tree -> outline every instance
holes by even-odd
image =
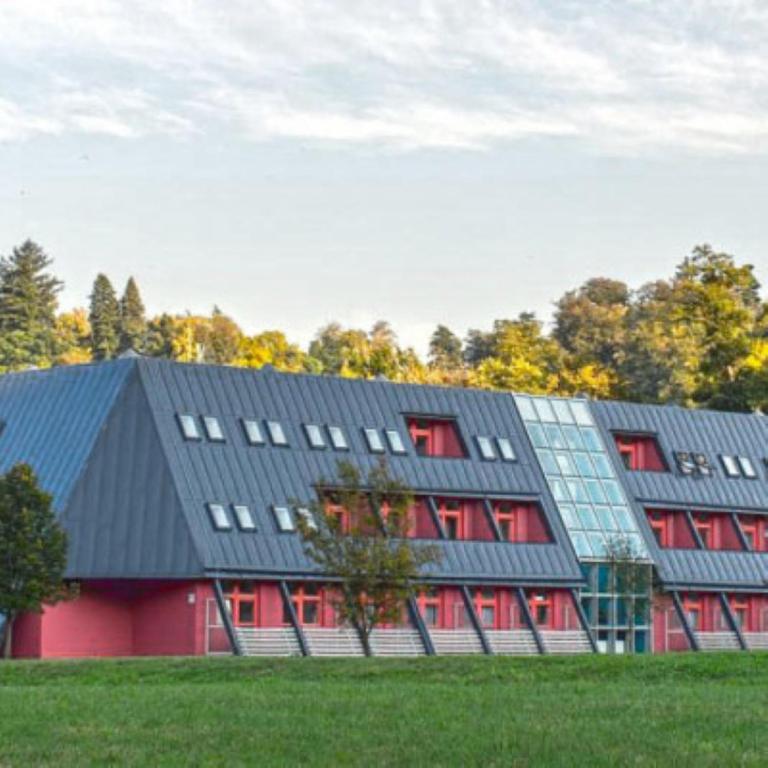
[[[639,553],[626,536],[617,535],[607,541],[606,554],[609,565],[611,583],[616,599],[617,610],[623,610],[628,628],[625,646],[628,652],[633,653],[635,649],[635,628],[640,617],[642,623],[647,623],[647,616],[650,609],[653,574],[651,563]]]
[[[387,466],[382,462],[371,470],[364,481],[359,470],[349,462],[339,462],[338,467],[338,480],[330,484],[321,480],[318,486],[332,489],[334,507],[344,509],[344,519],[331,511],[322,500],[299,506],[308,509],[310,515],[299,517],[299,527],[307,554],[320,568],[323,573],[337,580],[331,599],[341,622],[349,624],[358,632],[366,655],[371,655],[370,637],[375,627],[385,623],[400,623],[407,601],[416,594],[421,571],[428,564],[438,562],[440,553],[435,547],[415,542],[407,538],[409,527],[409,509],[412,503],[412,494],[406,486],[390,475]]]
[[[55,330],[57,337],[58,352],[53,361],[55,365],[69,365],[87,363],[92,359],[91,352],[91,330],[86,310],[82,308],[77,308],[71,311],[59,314],[56,319]]]
[[[147,330],[147,324],[145,316],[145,310],[138,287],[133,277],[129,277],[120,301],[119,344],[118,351],[122,352],[132,349],[136,351],[143,351]]]
[[[11,634],[14,620],[23,612],[41,612],[43,603],[51,604],[74,595],[62,581],[66,565],[67,543],[66,534],[56,521],[52,508],[52,497],[40,488],[32,468],[25,464],[18,464],[0,479],[0,614],[5,616],[5,631],[4,654],[9,655]]]
[[[118,351],[120,334],[120,308],[115,291],[108,277],[104,273],[99,273],[94,282],[90,299],[89,321],[91,326],[91,347],[93,359],[99,361],[112,359]]]
[[[160,357],[169,359],[173,357],[173,346],[177,323],[174,317],[167,313],[161,315],[153,318],[148,322],[147,329],[146,340],[143,351],[147,355],[154,357]]]
[[[258,368],[268,364],[281,371],[294,372],[302,371],[307,369],[307,356],[298,345],[289,343],[284,333],[280,331],[264,331],[263,333],[248,337],[244,335],[240,341],[237,358],[234,364],[241,367]]]
[[[216,364],[231,364],[237,357],[240,341],[243,335],[239,326],[228,316],[215,305],[209,323],[207,337],[204,344],[203,358],[205,362]]]
[[[64,284],[46,270],[53,263],[39,245],[27,239],[21,246],[14,248],[11,256],[0,259],[0,370],[15,370],[29,366],[45,367],[50,365],[57,351],[55,327],[57,297]]]
[[[431,337],[429,347],[429,362],[431,367],[448,371],[463,368],[463,349],[461,339],[445,325],[438,325]]]

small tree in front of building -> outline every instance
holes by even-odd
[[[621,606],[627,618],[627,639],[625,643],[626,650],[632,654],[635,650],[635,629],[637,624],[638,614],[645,616],[650,609],[653,580],[652,567],[648,559],[639,553],[628,537],[618,534],[609,540],[606,547],[606,553],[611,572],[611,579],[616,599],[617,610]]]
[[[408,538],[410,509],[414,496],[406,485],[391,476],[385,463],[381,462],[364,477],[358,468],[347,462],[339,462],[338,479],[331,483],[319,481],[320,500],[299,506],[298,524],[308,556],[335,582],[329,595],[339,621],[353,627],[358,633],[366,655],[371,655],[371,634],[378,625],[400,623],[408,601],[418,592],[421,571],[425,566],[439,562],[441,553],[437,548]]]
[[[43,603],[50,604],[72,597],[74,592],[62,581],[66,565],[67,545],[66,534],[56,520],[52,507],[52,497],[40,488],[32,468],[25,464],[17,464],[0,478],[0,616],[4,617],[3,656],[9,656],[13,622],[22,613],[41,611]]]

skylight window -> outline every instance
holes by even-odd
[[[698,469],[699,473],[705,476],[711,476],[713,472],[712,468],[706,455],[699,453],[693,453],[692,455],[694,463]]]
[[[273,507],[273,511],[278,530],[282,532],[292,532],[296,530],[295,522],[290,510],[286,507]]]
[[[510,440],[504,437],[496,437],[496,443],[502,460],[511,462],[516,461],[516,456]]]
[[[267,421],[266,424],[272,444],[276,446],[288,446],[288,441],[282,426],[280,422],[274,421]]]
[[[365,428],[364,431],[365,436],[369,449],[373,453],[384,453],[385,449],[380,435],[377,429],[371,428]]]
[[[483,459],[491,461],[497,458],[490,438],[485,436],[477,436],[476,439],[481,455]]]
[[[232,526],[228,516],[224,507],[222,504],[214,503],[208,503],[207,507],[213,525],[215,529],[221,531],[230,530]]]
[[[739,466],[735,457],[726,455],[721,455],[720,458],[726,473],[730,477],[739,477],[741,473]]]
[[[248,506],[235,504],[232,507],[238,526],[242,531],[256,531],[256,525],[250,510]]]
[[[186,440],[200,440],[201,436],[198,427],[197,422],[194,416],[190,414],[178,414],[177,416],[182,433]]]
[[[387,429],[385,432],[391,451],[396,454],[406,454],[406,449],[401,436],[397,430],[391,429]]]
[[[686,451],[676,451],[674,455],[678,468],[681,474],[689,476],[694,474],[696,471],[696,465],[690,453]]]
[[[327,428],[331,443],[335,450],[348,450],[349,446],[344,432],[340,426],[328,426]]]
[[[215,442],[224,442],[225,438],[219,422],[217,418],[213,416],[203,416],[203,422],[208,440]]]
[[[743,474],[746,478],[753,479],[757,477],[756,471],[751,461],[748,457],[738,456],[737,458]]]
[[[307,527],[313,530],[317,530],[318,526],[315,517],[309,509],[301,507],[296,509],[297,514],[301,519],[305,521]]]
[[[324,449],[326,446],[325,440],[321,429],[318,425],[312,424],[304,424],[304,429],[310,445],[313,449]]]
[[[254,420],[243,419],[242,422],[247,442],[251,445],[264,445],[264,439],[261,428],[258,422]]]

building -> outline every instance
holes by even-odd
[[[52,657],[218,653],[338,655],[361,654],[360,640],[351,629],[338,626],[327,596],[334,585],[305,555],[295,522],[301,503],[323,493],[321,478],[334,478],[339,459],[351,460],[364,471],[385,457],[393,473],[413,489],[412,535],[434,540],[444,557],[424,578],[425,588],[409,606],[402,625],[376,629],[372,645],[376,655],[475,653],[565,653],[768,647],[767,533],[768,489],[763,457],[768,454],[768,423],[764,417],[391,383],[186,364],[136,357],[103,363],[0,376],[0,471],[22,460],[32,464],[70,536],[68,578],[80,584],[79,598],[18,619],[14,628],[13,654],[20,657]],[[629,546],[660,586],[626,587],[606,561],[616,539]]]

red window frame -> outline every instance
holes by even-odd
[[[502,535],[502,539],[506,541],[515,542],[519,541],[518,531],[519,515],[519,509],[513,502],[499,501],[494,506],[494,515],[500,531]],[[507,524],[507,536],[504,535],[504,524]]]
[[[701,598],[695,598],[686,596],[683,600],[683,609],[689,624],[694,631],[702,629],[703,611],[703,602]]]
[[[441,499],[438,504],[438,516],[442,527],[448,539],[455,540],[462,540],[466,538],[466,510],[463,502],[456,499]],[[447,534],[453,528],[448,523],[452,520],[455,524],[456,536],[451,536]],[[457,505],[457,509],[449,508],[447,505]]]
[[[408,422],[408,427],[411,439],[418,455],[423,456],[434,456],[434,435],[432,423],[427,420],[414,419]]]
[[[321,626],[323,617],[323,588],[318,584],[302,584],[291,587],[291,601],[299,623],[302,626]],[[306,620],[306,609],[311,606],[315,606],[315,621],[310,621]]]
[[[499,624],[499,618],[500,614],[499,607],[499,598],[498,591],[492,587],[480,587],[475,590],[474,603],[475,610],[482,627],[486,629],[496,629]],[[487,608],[493,611],[493,620],[489,623],[484,619],[484,612]]]
[[[655,510],[651,510],[648,515],[649,524],[655,536],[660,547],[665,548],[670,547],[670,522],[669,517],[666,512]]]
[[[535,592],[529,596],[528,603],[532,618],[537,627],[542,628],[549,628],[553,626],[553,599],[551,594],[547,592]],[[544,609],[545,613],[545,617],[544,621],[539,621],[539,609]]]
[[[258,591],[256,585],[252,582],[231,582],[225,591],[225,597],[233,622],[235,626],[252,627],[259,625],[259,610]],[[250,621],[242,619],[243,606],[250,605],[252,614],[252,617]]]
[[[342,534],[348,534],[350,529],[350,517],[349,512],[345,507],[331,499],[328,499],[325,504],[325,511],[326,517],[334,517],[339,523],[339,527]]]
[[[434,586],[420,591],[417,597],[417,604],[419,612],[423,620],[427,627],[440,628],[443,623],[443,613],[442,596],[440,590]],[[435,608],[435,622],[428,621],[427,608]]]
[[[755,517],[749,517],[746,519],[739,515],[738,522],[743,532],[745,537],[750,542],[752,551],[759,552],[765,552],[768,548],[768,528],[764,519]]]
[[[746,597],[734,595],[729,601],[732,614],[736,623],[740,630],[745,631],[749,631],[749,621],[750,617],[749,608],[750,608],[749,601]]]
[[[712,542],[713,522],[711,516],[706,513],[695,513],[692,515],[694,526],[700,537],[705,549],[712,549]]]

